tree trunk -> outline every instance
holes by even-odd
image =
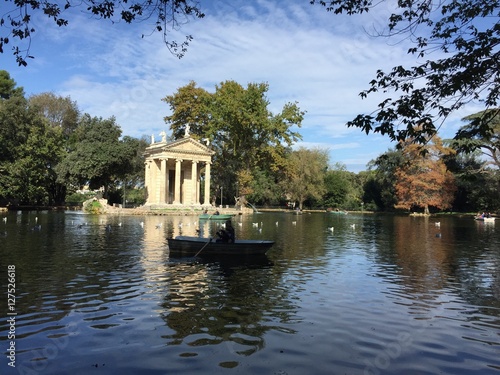
[[[424,206],[424,213],[425,215],[429,215],[430,214],[428,205],[426,203]]]

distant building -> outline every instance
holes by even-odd
[[[201,206],[210,206],[210,173],[211,159],[214,152],[203,144],[189,136],[189,129],[183,138],[168,143],[164,132],[160,133],[162,140],[156,144],[153,135],[151,145],[147,147],[144,154],[145,158],[145,185],[147,193],[146,205]],[[204,174],[204,197],[201,197],[201,178]]]

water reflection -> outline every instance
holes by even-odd
[[[500,269],[499,236],[495,225],[483,225],[466,219],[442,218],[438,227],[433,219],[377,215],[277,214],[258,214],[234,217],[237,238],[273,239],[277,243],[265,257],[232,262],[216,259],[169,259],[166,237],[181,235],[211,237],[218,229],[218,222],[199,221],[193,216],[90,216],[77,213],[8,213],[6,222],[1,221],[0,276],[6,281],[7,264],[16,264],[16,329],[18,370],[27,373],[51,374],[86,373],[90,370],[113,374],[211,373],[234,371],[249,373],[372,373],[399,374],[414,371],[422,374],[445,373],[461,374],[497,372],[500,368],[498,356],[500,321]],[[0,323],[0,343],[5,344],[8,325],[4,318]]]
[[[175,263],[170,266],[175,269],[167,280],[168,291],[165,295],[162,304],[164,310],[162,317],[174,332],[166,337],[168,345],[186,345],[194,351],[179,354],[196,356],[196,347],[224,343],[230,351],[239,355],[248,356],[263,348],[265,344],[263,336],[270,330],[279,330],[288,331],[288,329],[275,324],[269,317],[279,315],[279,320],[287,320],[296,307],[287,300],[286,294],[269,295],[269,291],[275,288],[279,280],[267,258],[261,257],[250,262],[240,263],[234,260],[230,263],[222,262],[211,263],[181,264]]]

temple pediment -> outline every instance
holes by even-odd
[[[210,155],[214,155],[214,152],[200,142],[195,140],[191,138],[184,138],[172,142],[165,145],[162,149],[165,152],[173,152],[190,153]]]
[[[196,159],[200,158],[203,160],[210,160],[214,152],[202,143],[189,137],[190,138],[184,138],[168,143],[155,143],[146,148],[145,153],[146,157],[168,157],[192,159]]]

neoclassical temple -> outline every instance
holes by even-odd
[[[147,194],[146,205],[206,206],[210,206],[210,174],[211,158],[214,152],[205,145],[189,136],[189,129],[187,129],[184,138],[167,143],[165,132],[159,133],[162,137],[161,141],[156,143],[153,135],[151,139],[151,145],[145,149],[145,183]],[[204,196],[202,201],[201,192],[201,180],[202,172],[204,172]]]

